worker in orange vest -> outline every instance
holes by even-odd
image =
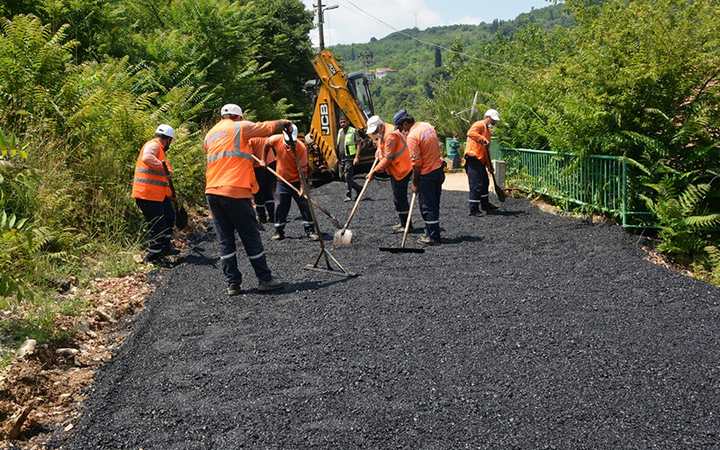
[[[367,120],[367,133],[376,143],[377,149],[376,156],[379,160],[375,167],[366,177],[371,180],[377,172],[386,171],[390,176],[390,181],[392,189],[395,208],[401,222],[393,226],[392,231],[396,233],[403,233],[410,210],[407,193],[412,171],[412,165],[405,136],[398,130],[394,129],[393,125],[384,123],[379,116],[373,116]]]
[[[413,167],[411,189],[418,194],[421,214],[425,223],[425,234],[418,239],[418,243],[425,245],[437,245],[441,244],[440,213],[440,202],[442,187],[445,177],[441,151],[438,136],[433,126],[425,122],[418,122],[403,109],[395,114],[393,121],[398,129],[405,134],[409,152]]]
[[[235,233],[239,235],[246,253],[258,279],[260,291],[269,291],[282,288],[285,284],[272,276],[271,271],[268,266],[252,204],[253,196],[259,189],[255,176],[249,140],[255,137],[268,137],[291,125],[289,121],[283,120],[255,123],[243,119],[243,110],[237,104],[226,104],[221,109],[221,119],[206,135],[203,146],[206,154],[207,167],[206,176],[206,196],[220,244],[221,253],[220,260],[227,284],[227,295],[239,295],[242,277],[238,269],[236,252]]]
[[[269,138],[261,137],[249,139],[249,144],[253,153],[264,162],[263,166],[255,162],[254,167],[255,176],[258,183],[259,189],[254,196],[256,216],[261,224],[275,222],[275,204],[274,195],[276,179],[274,175],[267,170],[267,166],[275,171],[276,163],[274,152],[266,150],[267,143]]]
[[[147,253],[143,261],[151,263],[159,262],[165,255],[174,255],[180,252],[171,246],[172,231],[175,224],[175,212],[171,201],[172,195],[168,174],[172,167],[166,157],[175,134],[172,127],[162,123],[157,128],[153,139],[146,142],[140,150],[135,167],[133,185],[131,194],[149,226],[147,248]]]
[[[295,147],[291,147],[282,134],[274,135],[268,139],[267,145],[277,160],[277,174],[288,181],[302,193],[302,187],[296,159],[297,154],[303,174],[306,178],[309,173],[308,157],[307,148],[303,142],[297,140],[297,128],[293,126],[292,134]],[[296,192],[283,182],[277,182],[276,196],[278,200],[274,225],[275,231],[272,237],[273,240],[285,240],[285,228],[292,200],[294,200],[301,214],[305,233],[308,238],[315,241],[320,239],[314,228],[314,224],[307,199]]]
[[[485,114],[483,119],[474,123],[467,133],[467,140],[465,152],[465,168],[469,182],[469,216],[481,216],[480,207],[487,214],[493,214],[499,208],[489,202],[489,177],[487,172],[494,173],[489,151],[492,135],[490,128],[500,121],[499,113],[493,109],[489,109]]]

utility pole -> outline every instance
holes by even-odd
[[[324,12],[328,10],[337,9],[338,5],[325,6],[322,4],[322,0],[317,0],[317,4],[313,5],[317,11],[318,17],[319,41],[319,48],[321,52],[325,48],[324,33]]]

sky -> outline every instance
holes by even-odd
[[[417,27],[423,29],[434,26],[457,24],[477,24],[483,22],[491,22],[495,19],[507,20],[512,19],[521,13],[529,11],[534,7],[539,8],[551,4],[546,0],[323,0],[324,5],[339,5],[339,9],[328,10],[325,15],[325,46],[340,44],[368,42],[371,37],[381,38],[393,32],[393,29],[363,14],[353,4],[377,18],[398,29]],[[318,34],[316,29],[311,32],[311,38],[314,44],[318,44]],[[317,0],[302,0],[310,11]]]

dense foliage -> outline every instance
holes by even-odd
[[[162,3],[131,0],[25,0],[6,2],[0,8],[0,226],[0,309],[25,311],[12,316],[20,322],[30,320],[33,314],[47,318],[60,306],[44,300],[72,274],[132,267],[127,255],[106,259],[113,267],[88,262],[88,258],[127,248],[139,239],[142,222],[129,194],[133,168],[140,147],[161,121],[173,125],[179,133],[169,155],[176,169],[176,186],[189,201],[202,201],[204,162],[199,143],[205,127],[216,118],[218,108],[227,101],[243,105],[251,118],[262,119],[298,115],[309,109],[302,91],[303,82],[312,75],[309,33],[313,20],[300,1],[268,0],[261,2],[222,0],[174,0]],[[23,323],[14,323],[15,330],[23,329]]]
[[[401,106],[414,111],[427,99],[434,97],[435,83],[453,76],[470,56],[483,54],[486,43],[496,38],[509,39],[526,26],[533,25],[545,29],[571,25],[574,21],[562,5],[553,5],[522,14],[513,20],[507,21],[496,20],[490,23],[477,25],[457,25],[432,27],[425,30],[409,29],[393,33],[381,39],[373,39],[367,44],[335,45],[332,49],[348,71],[362,70],[370,72],[378,68],[391,68],[397,70],[384,78],[372,81],[372,91],[377,112],[384,117],[391,117]],[[435,60],[438,52],[441,60]]]
[[[452,112],[467,109],[475,91],[480,93],[480,108],[491,106],[500,109],[504,119],[498,131],[499,138],[507,145],[570,152],[578,155],[599,154],[621,155],[633,160],[639,196],[654,215],[660,228],[660,250],[685,263],[695,261],[697,270],[714,270],[715,280],[720,278],[719,252],[720,232],[720,37],[720,4],[711,0],[688,1],[682,0],[612,0],[599,3],[571,0],[564,4],[577,23],[576,27],[547,30],[534,26],[527,27],[510,39],[499,38],[485,45],[480,55],[491,62],[468,61],[452,80],[438,82],[435,87],[436,96],[426,104],[425,111],[445,134],[464,134],[467,117]]]

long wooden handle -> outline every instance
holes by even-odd
[[[342,226],[337,219],[325,209],[318,204],[313,200],[306,195],[301,195],[301,192],[291,183],[281,176],[274,170],[266,165],[261,165],[266,169],[289,187],[296,193],[307,199],[333,222],[333,224],[336,228],[340,228]],[[259,163],[262,164],[262,161],[253,154],[250,155]]]
[[[411,222],[411,218],[416,198],[416,192],[413,192],[407,219],[406,218],[405,230],[404,228],[403,238],[401,244],[401,248],[404,248],[405,246],[406,241]]]
[[[360,202],[366,191],[370,181],[370,178],[366,178],[365,182],[357,198],[349,216],[346,222],[341,231],[341,235],[346,231],[350,224],[358,208]],[[376,157],[372,165],[369,173],[371,173],[379,161]]]

